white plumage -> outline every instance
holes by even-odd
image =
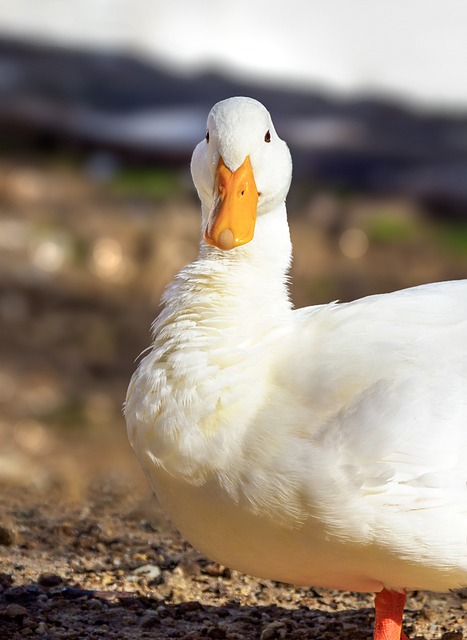
[[[288,298],[287,279],[291,250],[284,202],[291,179],[291,159],[285,143],[278,138],[267,110],[255,100],[233,97],[214,106],[208,118],[209,137],[193,151],[192,174],[202,202],[204,236],[198,259],[179,273],[165,294],[165,307],[155,323],[152,348],[133,376],[128,392],[126,414],[130,440],[161,502],[182,534],[209,557],[251,574],[299,584],[365,591],[420,589],[443,590],[467,586],[467,280],[439,283],[366,298],[347,304],[329,304],[294,311]],[[245,178],[258,192],[253,239],[233,241],[237,222],[222,223],[224,193],[219,172],[220,160],[235,176],[249,157],[254,178]],[[241,199],[246,188],[236,188]]]

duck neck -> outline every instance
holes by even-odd
[[[275,210],[258,218],[254,239],[248,244],[229,251],[223,251],[202,242],[198,259],[182,270],[164,295],[165,308],[155,326],[156,333],[160,326],[179,321],[183,318],[190,318],[204,329],[222,330],[223,337],[231,336],[242,337],[266,330],[269,325],[278,323],[291,309],[287,278],[291,257],[291,245],[284,203]]]
[[[240,306],[251,305],[258,309],[264,309],[263,314],[291,308],[288,289],[288,273],[291,261],[291,244],[285,204],[283,202],[278,208],[257,218],[254,238],[247,244],[227,252],[201,242],[200,254],[195,269],[203,269],[214,286],[225,299],[226,303]],[[206,296],[211,296],[210,286],[205,289]]]
[[[203,240],[200,250],[200,257],[212,260],[223,260],[232,265],[247,264],[251,266],[257,265],[266,271],[270,270],[271,275],[276,276],[281,272],[286,273],[289,269],[291,257],[291,243],[285,203],[283,203],[273,210],[257,217],[255,230],[253,239],[245,245],[226,251],[207,245]],[[207,219],[207,214],[203,212],[203,219]]]

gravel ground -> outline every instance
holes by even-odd
[[[34,488],[7,483],[0,487],[0,639],[5,640],[40,637],[44,640],[105,638],[112,640],[179,638],[244,639],[266,640],[278,638],[303,639],[363,640],[371,638],[373,616],[372,595],[314,589],[300,589],[272,581],[255,579],[209,561],[185,543],[167,521],[141,481],[134,483],[119,476],[88,477],[87,489],[77,494],[63,485]],[[407,601],[405,627],[411,640],[462,640],[467,608],[467,593],[443,594],[411,593]]]

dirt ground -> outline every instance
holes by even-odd
[[[17,460],[15,474],[3,478],[0,488],[0,639],[5,640],[39,637],[43,640],[87,640],[99,638],[118,640],[179,638],[188,640],[202,638],[240,640],[299,639],[370,640],[373,621],[372,595],[330,591],[319,588],[303,589],[267,580],[256,579],[209,561],[184,542],[161,512],[150,492],[131,452],[122,441],[108,451],[106,463],[95,464],[101,456],[87,458],[60,443],[41,462],[42,476],[37,476],[38,460],[32,456]],[[410,593],[406,605],[405,628],[411,640],[461,640],[466,634],[467,593],[447,594]],[[77,467],[82,469],[82,483],[75,483]]]

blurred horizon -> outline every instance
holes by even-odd
[[[168,3],[139,0],[78,0],[43,0],[39,5],[33,0],[3,0],[0,15],[0,35],[40,43],[76,48],[126,53],[161,65],[174,72],[192,74],[214,69],[237,79],[327,93],[336,98],[363,95],[400,103],[410,108],[465,112],[467,108],[467,85],[458,74],[467,59],[467,44],[463,28],[467,19],[467,7],[462,0],[396,0],[371,3],[366,0],[355,0],[351,3],[340,0],[293,0],[287,3],[287,28],[284,29],[284,4],[278,0],[251,4],[244,0],[231,5],[210,0],[194,3],[184,0]]]
[[[363,189],[375,193],[399,193],[445,213],[463,215],[467,199],[467,116],[422,112],[408,108],[401,103],[363,95],[345,99],[303,87],[296,91],[279,85],[234,80],[222,71],[183,74],[123,52],[104,52],[0,37],[0,151],[14,154],[21,150],[64,154],[90,161],[96,171],[113,173],[121,164],[166,167],[186,175],[193,148],[204,135],[207,114],[214,103],[231,95],[250,95],[266,105],[272,114],[278,132],[287,142],[293,155],[295,182],[348,189]]]

